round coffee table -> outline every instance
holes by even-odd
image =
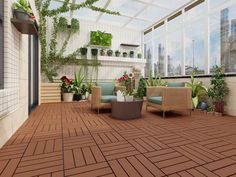
[[[136,100],[128,102],[123,101],[125,102],[112,101],[112,116],[113,118],[125,120],[132,119],[140,118],[141,116],[142,107],[143,103],[143,100]]]

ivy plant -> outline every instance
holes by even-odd
[[[77,32],[79,28],[79,21],[75,19],[71,19],[71,29],[66,25],[66,21],[60,15],[67,12],[74,11],[78,10],[82,8],[87,8],[92,10],[109,14],[114,15],[119,15],[118,12],[111,11],[107,9],[94,6],[94,4],[100,0],[86,0],[80,3],[75,4],[70,2],[70,0],[64,0],[61,6],[56,9],[50,10],[49,7],[52,0],[35,0],[36,7],[39,13],[39,35],[41,47],[41,69],[42,73],[47,77],[50,82],[53,82],[53,78],[57,76],[57,72],[63,65],[68,64],[77,64],[89,66],[87,65],[89,64],[93,66],[98,66],[99,64],[98,62],[86,63],[81,62],[77,62],[76,58],[77,59],[79,55],[79,48],[72,53],[67,55],[64,54],[66,50],[69,41],[73,33]],[[66,38],[62,44],[62,47],[58,50],[57,35],[62,28],[67,34]],[[48,17],[53,19],[53,27],[52,32],[50,37],[48,36],[47,31],[47,21]],[[47,38],[51,38],[48,42]]]

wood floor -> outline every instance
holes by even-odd
[[[131,176],[129,177],[170,176],[174,177],[183,176],[183,177],[194,176],[198,177],[205,176],[232,176],[236,177],[236,118],[227,116],[223,117],[213,117],[195,113],[190,117],[186,114],[182,113],[178,114],[167,114],[165,120],[156,112],[147,113],[143,110],[143,118],[129,121],[120,121],[111,118],[109,112],[105,112],[98,115],[96,112],[92,112],[88,103],[59,103],[57,104],[44,104],[39,107],[31,114],[29,118],[22,126],[2,148],[0,151],[0,177],[26,177],[30,176],[49,177],[61,177],[66,176],[89,177],[97,176],[110,177],[116,176],[121,177]]]

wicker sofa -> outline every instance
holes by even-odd
[[[191,115],[192,105],[192,92],[191,88],[188,88],[184,87],[184,83],[168,83],[167,87],[147,87],[147,99],[146,110],[148,110],[148,107],[152,107],[163,111],[163,118],[165,117],[165,113],[166,111],[183,110],[189,110]]]
[[[97,83],[96,86],[92,87],[92,91],[91,106],[92,109],[96,109],[99,114],[99,110],[102,109],[111,108],[111,102],[117,98],[115,94],[117,90],[125,91],[125,87],[119,86],[115,86],[115,83]]]

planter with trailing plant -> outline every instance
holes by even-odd
[[[126,53],[128,52],[123,52],[123,57],[126,58],[128,54]]]
[[[130,51],[130,58],[134,58],[134,51]]]
[[[79,72],[78,72],[74,74],[75,76],[74,83],[73,81],[75,93],[74,96],[74,101],[80,101],[82,98],[81,90],[82,84],[84,80],[85,76],[84,78],[84,75],[82,75],[82,69],[80,69]]]
[[[61,89],[64,103],[65,102],[71,102],[73,101],[74,89],[73,80],[69,79],[65,76],[64,76],[60,79],[62,83],[61,85]]]
[[[227,96],[229,92],[229,88],[228,88],[227,84],[224,79],[224,75],[223,71],[221,67],[216,66],[214,69],[214,73],[212,77],[210,82],[211,84],[210,89],[209,87],[208,94],[211,99],[212,97],[213,103],[214,103],[216,112],[222,113],[222,114],[224,113],[224,109],[225,101],[224,102],[225,96]]]
[[[115,51],[115,56],[118,57],[120,56],[121,52],[118,50]]]
[[[100,55],[103,56],[105,56],[106,52],[105,53],[105,49],[101,49],[100,51]]]
[[[142,54],[140,53],[138,53],[137,56],[137,58],[141,59],[142,58]]]
[[[18,0],[17,2],[13,3],[13,7],[12,5],[14,17],[20,20],[24,20],[27,21],[31,19],[32,14],[32,10],[27,0]]]
[[[92,56],[97,56],[98,54],[98,49],[94,48],[90,50],[92,51],[91,52]]]
[[[107,53],[108,56],[112,56],[113,55],[113,51],[112,50],[108,50]]]
[[[80,50],[81,55],[83,56],[87,56],[87,51],[89,50],[85,47],[81,47]]]

